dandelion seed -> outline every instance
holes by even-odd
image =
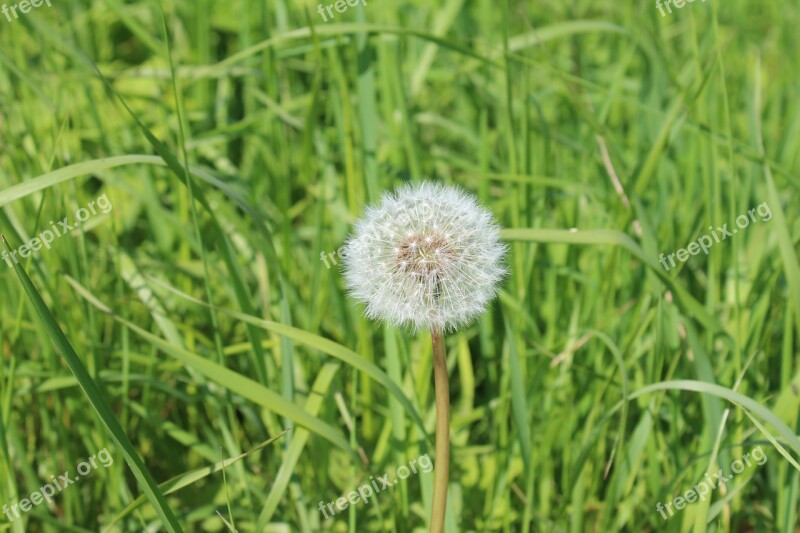
[[[478,204],[474,197],[457,188],[428,182],[417,185],[408,185],[384,196],[378,206],[368,209],[364,217],[357,222],[354,234],[345,245],[344,272],[347,286],[354,297],[365,303],[367,317],[386,320],[395,325],[409,327],[415,331],[425,329],[451,331],[468,323],[485,310],[487,304],[496,296],[498,284],[505,274],[503,262],[507,247],[500,241],[498,226],[489,212]],[[397,223],[399,214],[413,212],[415,217],[404,217],[402,226]],[[403,312],[410,307],[412,312]]]

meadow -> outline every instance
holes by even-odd
[[[402,184],[435,181],[469,190],[502,226],[508,272],[497,298],[480,318],[446,338],[451,406],[451,460],[445,532],[796,532],[800,526],[800,84],[797,68],[799,4],[789,0],[673,2],[670,14],[648,1],[405,0],[335,3],[323,21],[316,2],[293,0],[54,0],[0,17],[0,505],[0,531],[427,532],[432,507],[435,422],[432,337],[368,319],[344,286],[340,250],[365,209]],[[725,223],[732,233],[742,215],[750,223],[736,234],[710,243]],[[374,494],[351,501],[367,485]]]

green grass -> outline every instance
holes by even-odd
[[[420,473],[326,520],[317,508],[433,450],[434,419],[431,339],[368,321],[344,290],[339,265],[327,269],[319,255],[339,249],[363,208],[402,182],[435,179],[473,191],[505,227],[510,274],[497,301],[476,323],[447,338],[452,410],[452,456],[447,531],[526,531],[796,531],[800,523],[800,263],[800,83],[796,75],[800,7],[793,2],[695,1],[662,18],[653,2],[367,1],[323,23],[312,2],[55,0],[10,22],[0,15],[0,230],[13,250],[105,193],[114,206],[11,268],[0,261],[0,503],[10,506],[106,446],[115,460],[12,522],[0,514],[0,531],[47,531],[427,531],[434,476]],[[765,449],[767,462],[749,468],[665,522],[656,509],[758,447]],[[658,260],[766,201],[772,214],[667,272]]]

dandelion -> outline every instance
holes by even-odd
[[[490,212],[479,205],[474,197],[456,188],[427,182],[419,185],[406,185],[394,194],[385,194],[380,205],[368,208],[364,217],[356,224],[354,236],[345,245],[343,262],[347,285],[354,297],[365,303],[367,317],[387,320],[395,326],[406,326],[416,331],[424,329],[452,331],[467,324],[484,311],[487,305],[496,295],[497,285],[506,272],[502,264],[507,247],[499,240],[499,229]]]
[[[416,332],[425,329],[430,330],[433,344],[437,423],[436,434],[436,462],[434,476],[434,493],[430,530],[437,533],[443,530],[449,469],[449,390],[444,339],[444,333],[466,325],[486,310],[487,304],[496,297],[498,284],[506,272],[503,263],[507,248],[500,240],[499,228],[490,212],[479,205],[474,197],[457,188],[427,182],[416,185],[406,185],[394,193],[385,194],[378,206],[368,208],[363,218],[357,222],[354,234],[345,245],[343,254],[344,276],[351,295],[366,305],[366,314],[369,318],[385,320],[396,326],[409,328]]]

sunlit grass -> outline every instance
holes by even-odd
[[[653,3],[404,1],[353,6],[324,23],[315,4],[240,1],[152,2],[54,0],[52,8],[33,10],[10,23],[0,14],[0,231],[14,249],[105,192],[114,205],[111,213],[22,260],[15,270],[0,261],[0,504],[11,505],[105,446],[117,460],[7,525],[10,531],[164,531],[170,515],[184,531],[425,531],[430,513],[433,476],[412,476],[385,493],[325,520],[318,507],[432,450],[434,421],[431,339],[363,320],[360,306],[346,296],[336,255],[358,215],[385,190],[410,180],[438,179],[476,193],[504,226],[511,274],[488,314],[447,340],[452,412],[452,458],[447,531],[796,531],[800,498],[799,460],[800,210],[800,88],[795,69],[800,9],[793,3],[693,2],[663,18]],[[657,260],[766,201],[774,216],[666,272]],[[769,459],[665,521],[656,509],[761,444]]]

